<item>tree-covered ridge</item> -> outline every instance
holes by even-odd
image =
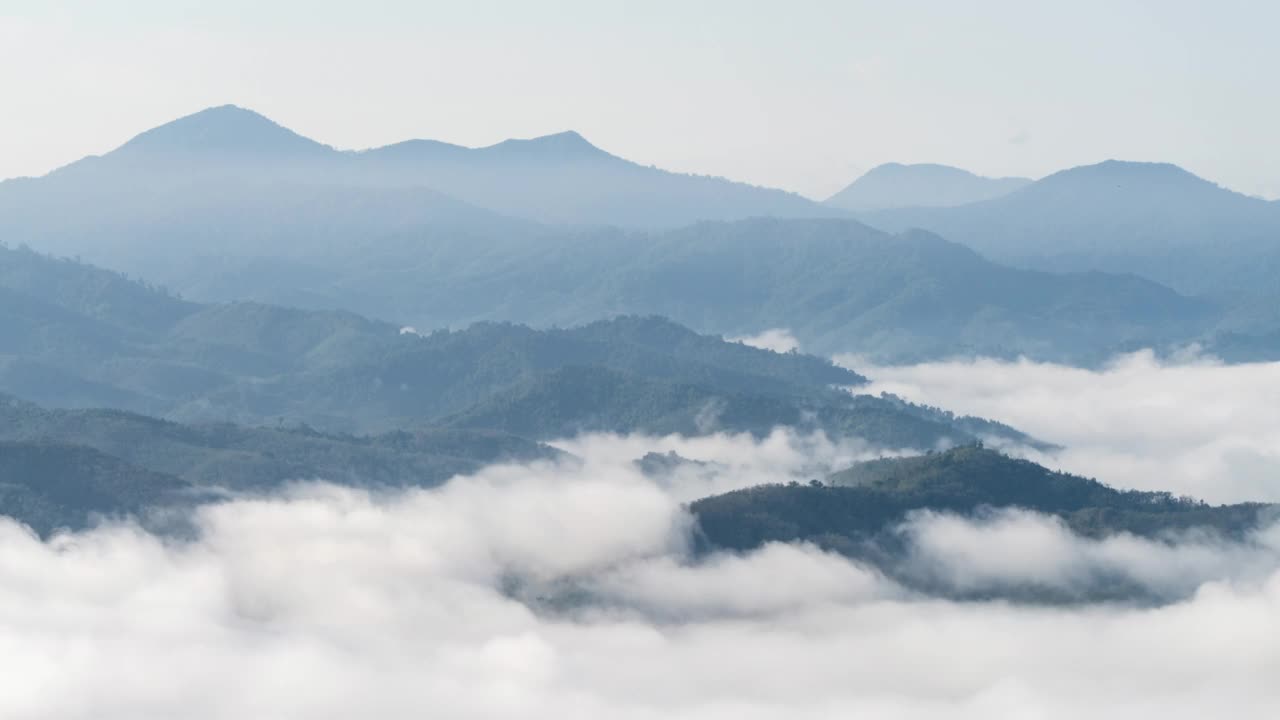
[[[809,541],[850,555],[865,556],[872,541],[892,541],[892,530],[915,509],[971,515],[984,508],[1018,507],[1061,517],[1072,530],[1091,537],[1125,532],[1152,537],[1198,527],[1236,537],[1256,527],[1263,504],[1215,506],[1161,492],[1120,491],[1094,480],[1058,472],[975,445],[915,457],[873,460],[808,484],[758,486],[700,500],[691,505],[705,539],[714,547],[745,550],[773,541]]]
[[[568,366],[534,378],[443,421],[454,427],[488,427],[536,438],[568,437],[583,432],[635,432],[694,435],[715,431],[764,435],[779,427],[790,427],[802,432],[822,431],[834,438],[859,438],[884,448],[918,448],[973,441],[975,436],[949,422],[904,410],[897,403],[870,396],[852,396],[840,391],[793,395],[756,391],[723,391],[710,386],[643,377],[602,367]],[[1016,431],[1008,429],[1007,440],[1021,436]]]
[[[0,330],[0,366],[41,367],[46,375],[74,376],[86,387],[112,387],[111,401],[131,409],[166,415],[193,396],[206,398],[222,387],[237,395],[256,391],[239,385],[275,384],[290,391],[317,383],[381,379],[435,388],[469,385],[471,401],[537,373],[570,364],[600,364],[652,376],[695,381],[733,389],[769,387],[780,393],[815,387],[862,384],[865,378],[819,358],[796,354],[781,355],[699,334],[658,317],[621,317],[571,329],[538,331],[510,324],[482,324],[459,331],[437,331],[425,337],[401,331],[400,326],[338,311],[303,310],[248,302],[214,305],[189,303],[111,272],[25,250],[0,249]],[[0,370],[0,386],[42,398],[37,384],[4,383]],[[443,399],[441,413],[463,409]],[[137,398],[134,405],[114,401],[130,395]],[[51,395],[67,394],[58,387],[48,390]]]
[[[174,476],[150,471],[88,447],[52,442],[18,442],[0,441],[0,513],[16,518],[44,536],[60,528],[79,529],[87,526],[97,517],[125,518],[152,508],[180,502],[190,502],[190,484]]]
[[[580,324],[613,315],[661,315],[702,332],[747,337],[768,328],[789,328],[806,348],[825,353],[856,352],[881,361],[904,362],[962,354],[1096,362],[1134,344],[1159,347],[1201,337],[1219,317],[1215,308],[1142,278],[1094,273],[1059,274],[1012,269],[989,261],[967,248],[922,231],[890,235],[849,220],[760,218],[733,222],[705,222],[667,231],[562,230],[475,263],[461,258],[482,252],[483,245],[458,251],[460,256],[411,274],[375,268],[359,274],[360,293],[344,283],[341,300],[376,316],[401,318],[420,329],[485,320],[522,322],[537,326]],[[289,269],[281,269],[279,287],[288,286]],[[353,257],[349,274],[366,261]],[[340,303],[336,294],[325,302]]]
[[[254,388],[261,401],[273,403],[274,414],[293,414],[298,403],[305,403],[317,413],[345,413],[373,424],[394,418],[406,422],[435,420],[464,411],[565,368],[580,367],[600,368],[654,382],[694,385],[706,392],[732,394],[748,392],[778,397],[835,397],[829,386],[861,385],[865,378],[823,359],[799,354],[779,354],[695,333],[662,318],[620,317],[572,329],[536,330],[508,323],[481,323],[461,331],[437,331],[424,338],[409,338],[369,362],[306,376],[284,376]]]
[[[224,423],[187,425],[117,410],[50,410],[0,395],[0,441],[68,444],[88,447],[147,470],[176,476],[196,486],[244,490],[269,490],[289,481],[319,479],[359,486],[433,485],[460,473],[472,472],[484,465],[505,460],[524,461],[558,456],[551,448],[498,431],[441,428],[424,428],[372,436],[335,435],[318,432],[307,427],[244,427]]]
[[[479,323],[462,330],[443,330],[422,334],[346,312],[304,310],[253,303],[205,305],[184,302],[111,273],[22,250],[0,251],[0,292],[14,299],[0,307],[0,388],[47,406],[70,408],[111,407],[191,424],[309,425],[325,431],[357,434],[446,425],[513,432],[542,440],[584,429],[615,432],[696,432],[723,430],[762,433],[782,424],[824,431],[834,437],[856,436],[889,447],[931,448],[992,434],[1022,443],[1030,440],[1005,426],[978,427],[965,420],[896,400],[851,397],[841,388],[862,385],[866,378],[827,360],[799,353],[777,353],[693,331],[661,317],[623,315],[577,327],[539,330],[510,323]],[[165,321],[124,326],[134,313],[102,310],[149,302],[168,309]],[[307,465],[294,463],[290,472],[301,472]]]
[[[120,328],[144,331],[164,331],[200,309],[198,304],[185,301],[163,288],[150,285],[142,280],[82,262],[77,259],[59,258],[36,252],[28,247],[8,248],[0,243],[3,259],[0,263],[0,287],[17,295]]]

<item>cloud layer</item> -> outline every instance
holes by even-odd
[[[775,328],[765,330],[755,335],[725,338],[730,342],[739,342],[746,345],[779,353],[784,353],[800,349],[800,343],[790,330],[783,328]]]
[[[1097,371],[1043,363],[984,360],[937,363],[899,367],[869,367],[850,358],[841,359],[873,379],[869,393],[889,392],[958,412],[1001,420],[1039,438],[1065,446],[1062,452],[1050,454],[1019,451],[1029,458],[1055,468],[1094,477],[1115,486],[1189,494],[1211,502],[1280,501],[1280,363],[1224,365],[1203,358],[1163,364],[1147,351],[1117,358],[1110,366]]]
[[[713,489],[804,476],[869,451],[784,432],[758,442],[745,437],[659,438],[594,436],[567,443],[583,460],[490,468],[435,489],[380,495],[322,485],[299,485],[283,496],[235,500],[200,510],[194,540],[164,540],[120,524],[42,542],[8,520],[0,523],[0,715],[7,718],[547,718],[879,718],[1272,717],[1280,696],[1273,679],[1280,670],[1280,530],[1271,528],[1238,545],[1192,537],[1161,543],[1122,538],[1093,542],[1072,536],[1052,519],[1011,510],[972,520],[925,513],[911,517],[901,530],[912,548],[908,570],[946,587],[975,591],[1031,583],[1053,588],[1125,581],[1182,598],[1170,604],[1046,606],[940,600],[909,591],[876,571],[805,545],[771,545],[751,554],[691,559],[687,499]],[[630,460],[650,451],[673,452],[708,464],[679,466],[669,475],[646,477]]]

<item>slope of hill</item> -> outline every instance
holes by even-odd
[[[1244,292],[1270,290],[1280,263],[1280,204],[1234,193],[1169,164],[1110,161],[1061,171],[1000,198],[952,208],[903,208],[864,213],[860,216],[871,225],[892,231],[912,227],[927,229],[978,250],[995,260],[1041,269],[1133,272],[1191,293],[1208,293],[1230,297]]]
[[[1213,506],[1163,493],[1117,490],[1094,480],[1053,471],[1026,460],[1018,460],[974,444],[928,455],[867,461],[832,475],[821,484],[763,486],[700,500],[692,508],[708,538],[718,546],[746,549],[774,540],[812,540],[848,550],[857,540],[871,538],[899,522],[914,508],[970,514],[982,508],[1016,507],[1057,515],[1076,531],[1091,537],[1123,532],[1153,537],[1175,529],[1206,527],[1234,536],[1254,527],[1260,505]]]
[[[695,333],[662,318],[621,317],[567,330],[540,330],[504,323],[481,323],[460,331],[439,331],[424,337],[408,337],[372,361],[340,368],[326,374],[303,378],[281,377],[278,383],[263,388],[263,394],[323,403],[335,412],[377,407],[385,417],[429,418],[460,411],[498,392],[546,372],[570,366],[605,367],[651,379],[695,383],[714,391],[731,392],[751,391],[800,396],[824,391],[830,385],[854,386],[866,382],[862,376],[815,357],[796,354],[781,355]],[[378,378],[374,387],[367,381]]]
[[[288,481],[318,479],[358,486],[437,484],[456,474],[474,471],[483,465],[504,460],[529,460],[555,457],[557,452],[545,446],[503,433],[480,430],[432,428],[361,437],[321,433],[306,427],[244,427],[224,423],[186,425],[122,411],[101,409],[50,410],[0,394],[0,442],[71,444],[90,448],[146,470],[177,477],[195,487],[258,491],[276,488]]]
[[[929,207],[951,207],[1000,197],[1031,183],[1031,179],[1015,177],[995,178],[983,177],[961,169],[937,164],[910,164],[889,163],[873,168],[824,202],[830,206],[857,212],[898,208]]]
[[[178,502],[190,488],[189,484],[176,477],[147,470],[87,447],[46,442],[0,442],[0,514],[19,519],[41,535],[48,535],[58,529],[83,529],[97,517],[125,517],[139,513],[149,508]]]
[[[925,456],[869,461],[810,484],[760,486],[703,499],[691,504],[706,547],[746,550],[771,542],[805,541],[870,562],[911,586],[930,580],[912,576],[902,560],[904,538],[896,530],[912,511],[927,510],[975,518],[995,508],[1021,508],[1059,517],[1073,532],[1093,538],[1125,533],[1151,538],[1164,538],[1181,531],[1194,530],[1238,539],[1257,527],[1270,506],[1251,503],[1218,507],[1160,492],[1120,491],[1093,480],[1057,472],[977,446],[967,446]],[[1010,593],[1044,599],[1059,599],[1051,587],[1010,588]],[[1128,598],[1133,590],[1113,582],[1087,591]]]
[[[717,431],[763,436],[782,425],[803,432],[821,431],[834,438],[860,438],[885,448],[919,448],[970,442],[981,435],[1031,445],[1037,441],[998,423],[978,429],[954,417],[903,404],[892,399],[832,392],[799,396],[756,390],[718,391],[708,386],[640,376],[600,367],[565,367],[532,378],[443,420],[447,426],[465,428],[492,428],[537,439],[570,437],[583,432],[640,432],[659,435],[675,433],[692,436]]]
[[[830,387],[862,384],[863,377],[811,356],[773,353],[696,334],[661,318],[622,317],[569,330],[536,331],[519,325],[481,324],[459,332],[442,331],[410,342],[372,363],[301,375],[287,374],[256,383],[250,388],[234,386],[174,410],[175,417],[200,418],[211,409],[250,407],[255,416],[304,417],[323,426],[376,430],[427,423],[466,428],[489,428],[537,439],[551,439],[582,432],[703,433],[722,430],[763,434],[780,425],[822,431],[833,437],[858,437],[885,447],[935,447],[989,435],[1025,443],[1035,442],[1012,429],[998,424],[988,427],[897,401],[850,395]],[[673,339],[664,351],[648,344],[663,336]],[[231,418],[251,423],[253,415]]]

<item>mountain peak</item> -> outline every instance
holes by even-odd
[[[937,164],[914,164],[886,163],[873,168],[825,202],[829,205],[856,212],[908,207],[945,207],[966,204],[1005,195],[1031,182],[1024,178],[987,178],[959,168]]]
[[[295,133],[254,111],[229,104],[210,108],[183,117],[139,134],[116,151],[127,154],[150,153],[242,153],[259,155],[314,154],[327,152],[330,148]]]
[[[1072,188],[1088,189],[1113,193],[1117,190],[1139,191],[1158,191],[1165,193],[1172,191],[1192,192],[1218,190],[1224,192],[1231,192],[1172,163],[1127,161],[1110,159],[1096,164],[1075,167],[1057,172],[1036,183],[1037,189]]]
[[[934,163],[911,163],[907,164],[895,162],[888,162],[877,166],[866,172],[862,177],[871,177],[879,175],[918,175],[952,176],[976,178],[981,177],[967,170],[951,166]]]
[[[484,149],[485,151],[542,156],[550,155],[566,157],[577,157],[608,156],[606,152],[593,145],[578,132],[570,130],[558,133],[526,139],[510,139]]]

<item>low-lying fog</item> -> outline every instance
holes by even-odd
[[[1052,518],[1007,510],[974,521],[922,512],[904,523],[910,573],[965,592],[1029,580],[1059,588],[1126,581],[1172,599],[1153,605],[1028,606],[1001,602],[958,602],[914,595],[866,567],[804,545],[772,545],[750,554],[690,560],[691,522],[684,503],[709,493],[762,482],[812,477],[880,450],[780,431],[759,442],[746,437],[665,438],[593,436],[562,442],[580,461],[492,467],[439,488],[378,495],[307,482],[276,498],[243,498],[200,510],[193,540],[162,539],[122,524],[42,542],[9,520],[0,522],[1,717],[10,718],[637,718],[1133,718],[1273,717],[1280,698],[1280,525],[1235,544],[1192,535],[1170,543],[1123,538],[1080,540]],[[1165,488],[1164,478],[1139,479],[1138,462],[1168,468],[1181,448],[1201,462],[1175,475],[1178,490],[1223,488],[1215,497],[1235,497],[1262,481],[1217,477],[1231,467],[1208,428],[1233,428],[1255,443],[1267,418],[1259,369],[1158,368],[1140,359],[1094,376],[1111,390],[1086,391],[1082,371],[1019,365],[927,366],[880,375],[884,387],[940,393],[932,401],[1004,418],[1055,441],[1090,440],[1080,458],[1132,457],[1125,483]],[[715,463],[648,478],[631,461],[652,450]],[[1225,416],[1231,389],[1249,400],[1236,424]],[[1133,363],[1142,362],[1168,385],[1144,383]],[[1158,394],[1157,409],[1139,411],[1142,387]],[[1121,428],[1132,444],[1105,441],[1105,425]],[[1020,404],[1013,385],[1037,379]],[[1092,422],[1085,394],[1101,405]],[[1061,418],[1031,422],[1054,407]],[[1206,429],[1190,418],[1206,412]]]
[[[1099,371],[1043,363],[984,360],[937,363],[897,367],[873,367],[850,358],[837,359],[872,378],[871,393],[887,392],[957,412],[1000,420],[1036,437],[1066,447],[1053,454],[1015,451],[1046,466],[1092,477],[1119,487],[1170,491],[1220,503],[1247,501],[1280,501],[1280,363],[1224,365],[1209,358],[1187,358],[1173,362],[1160,362],[1148,351],[1120,357]]]

